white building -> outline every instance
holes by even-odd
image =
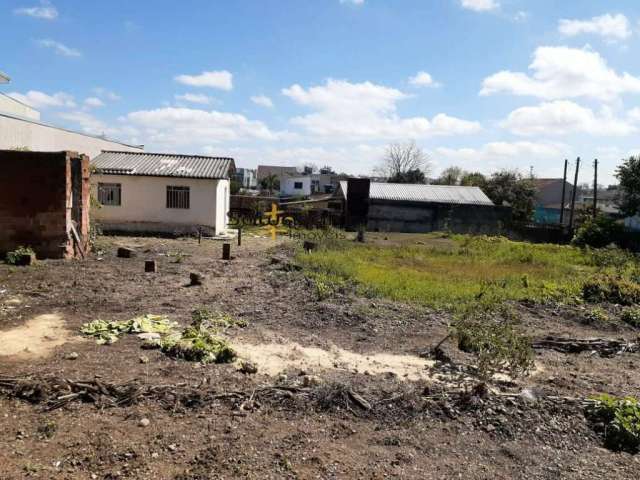
[[[103,150],[117,150],[138,152],[143,151],[143,146],[126,144],[118,141],[62,128],[47,124],[40,121],[40,112],[30,106],[0,92],[0,149],[27,149],[33,151],[73,151],[87,155],[92,159]],[[0,84],[9,82],[8,76],[0,72]]]
[[[234,174],[235,168],[234,160],[229,158],[167,154],[106,151],[96,157],[92,163],[94,170],[91,181],[93,193],[101,205],[93,210],[91,214],[104,231],[129,232],[150,232],[180,234],[202,232],[207,235],[221,235],[227,230],[230,201],[230,176]]]
[[[280,179],[280,194],[287,197],[291,196],[295,197],[300,196],[311,196],[311,176],[293,176],[283,175]]]

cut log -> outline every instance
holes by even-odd
[[[564,353],[580,353],[586,351],[593,351],[597,352],[602,356],[612,356],[626,352],[631,353],[640,351],[640,342],[634,342],[621,339],[602,339],[598,338],[590,339],[579,339],[564,337],[547,336],[541,339],[534,341],[532,345],[534,349],[549,349]]]
[[[135,257],[135,252],[133,249],[125,247],[119,247],[117,250],[117,257],[122,258],[131,258]]]

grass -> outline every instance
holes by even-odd
[[[532,300],[537,302],[581,300],[584,281],[596,275],[631,275],[636,269],[636,259],[624,257],[623,262],[603,262],[600,254],[576,247],[511,241],[503,237],[427,234],[409,244],[359,244],[351,241],[331,239],[314,252],[298,254],[297,259],[312,280],[320,278],[323,291],[327,291],[326,285],[341,285],[351,281],[363,294],[383,297],[398,301],[414,302],[449,311],[463,311],[471,306],[492,305],[506,301]]]

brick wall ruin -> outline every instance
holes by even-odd
[[[0,150],[0,256],[20,246],[32,247],[38,258],[70,258],[80,253],[80,249],[85,251],[88,244],[90,202],[89,157],[72,152],[37,152]],[[72,226],[74,224],[79,237],[79,243],[73,240]]]

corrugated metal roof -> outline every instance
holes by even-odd
[[[460,204],[493,205],[493,203],[479,187],[430,185],[416,184],[387,183],[371,182],[370,187],[370,198],[374,200],[425,202]],[[340,181],[340,187],[346,199],[347,192],[347,181]]]
[[[136,152],[104,151],[95,158],[92,163],[98,174],[172,177],[214,179],[228,178],[231,170],[236,168],[233,158],[158,153]]]

